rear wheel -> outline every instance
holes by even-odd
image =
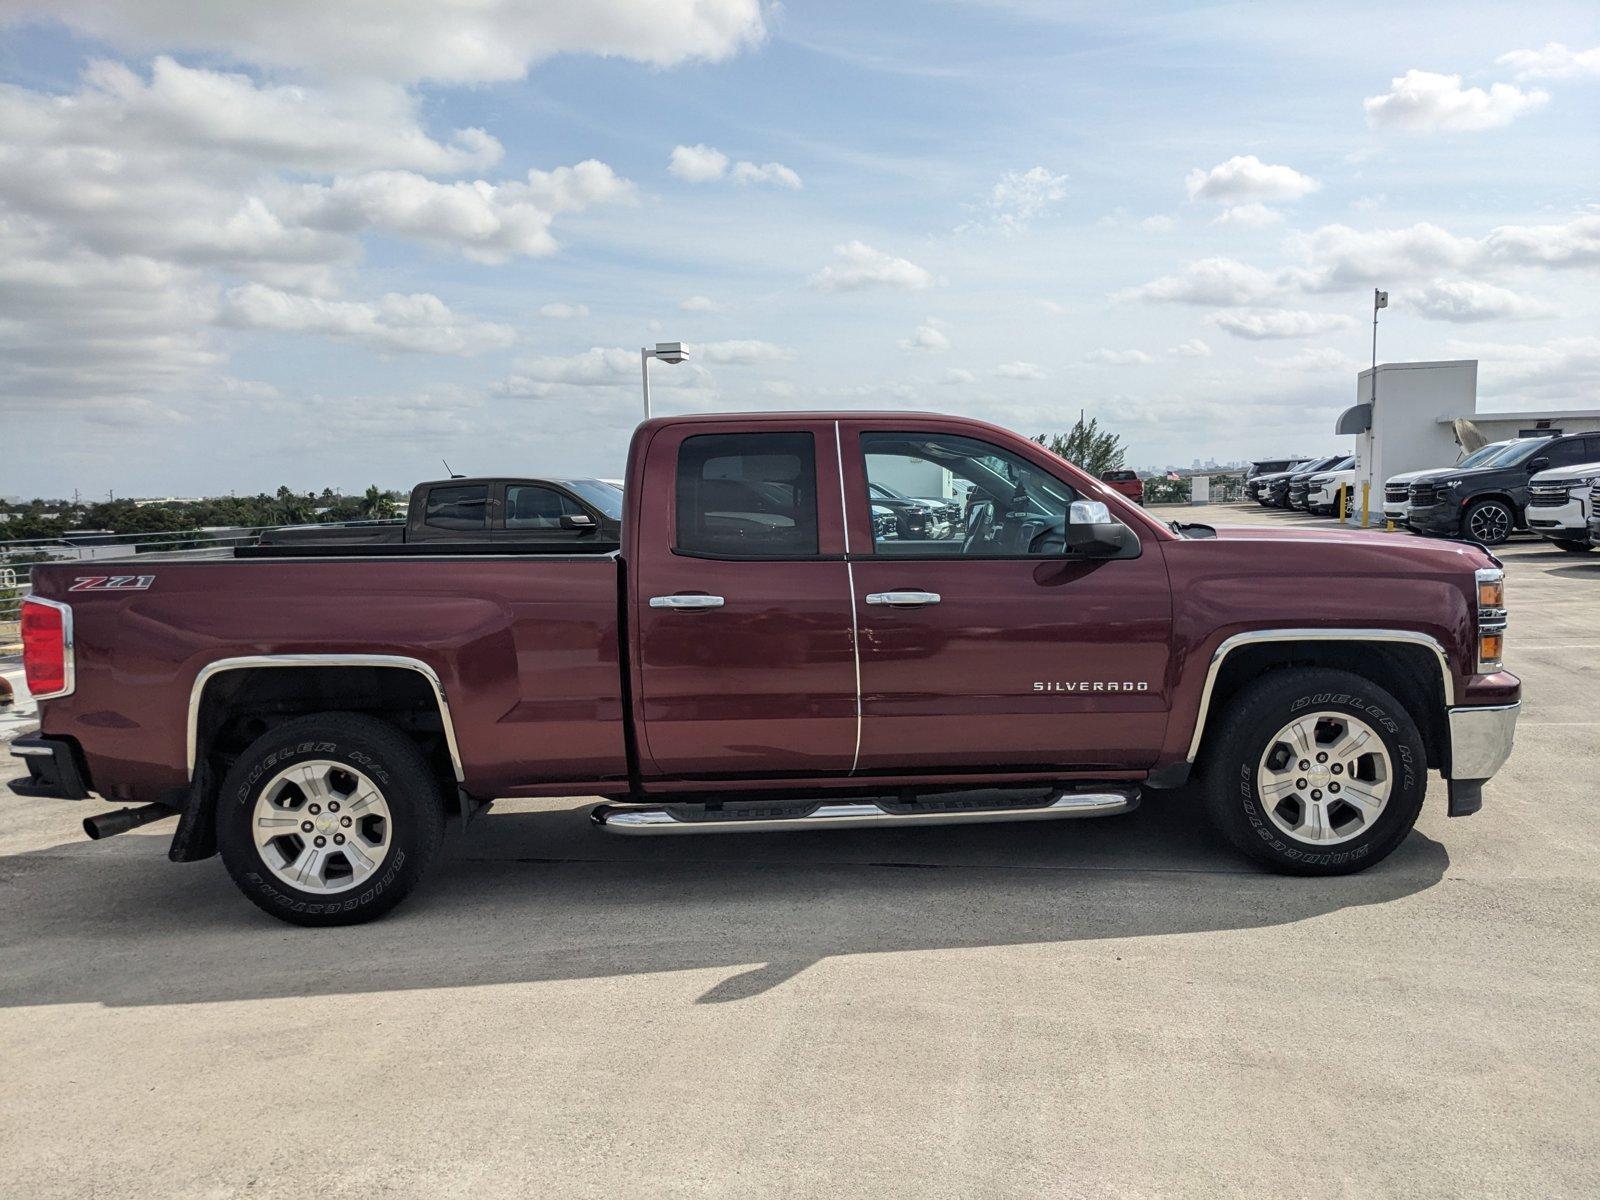
[[[1276,671],[1248,686],[1233,701],[1217,726],[1222,731],[1208,753],[1204,774],[1207,810],[1215,826],[1241,851],[1281,873],[1301,875],[1351,874],[1384,859],[1405,837],[1417,819],[1426,789],[1426,749],[1414,721],[1391,694],[1352,672],[1319,668]]]
[[[294,924],[319,926],[351,924],[373,919],[398,904],[421,879],[443,838],[444,817],[439,790],[421,752],[412,741],[383,721],[359,714],[331,713],[298,718],[269,731],[249,747],[230,770],[218,799],[218,843],[225,866],[245,896],[266,912]]]
[[[1468,509],[1462,520],[1462,530],[1466,536],[1485,545],[1495,545],[1505,542],[1510,536],[1515,526],[1515,514],[1507,504],[1498,500],[1483,500],[1475,503]]]

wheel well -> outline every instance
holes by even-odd
[[[390,666],[299,666],[242,668],[220,672],[206,682],[195,716],[195,766],[207,761],[219,780],[234,760],[263,733],[291,719],[319,712],[360,712],[386,721],[414,740],[449,795],[457,782],[443,712],[430,680],[416,671]]]
[[[1414,720],[1426,743],[1429,768],[1441,768],[1448,739],[1444,684],[1438,657],[1425,646],[1397,643],[1354,641],[1303,641],[1264,642],[1239,647],[1228,653],[1215,680],[1200,746],[1204,747],[1211,730],[1219,724],[1234,698],[1244,687],[1269,671],[1316,666],[1350,671],[1394,694]]]
[[[1497,492],[1487,492],[1470,498],[1462,508],[1462,516],[1475,505],[1484,501],[1496,501],[1502,503],[1511,511],[1514,521],[1520,525],[1523,521],[1523,512],[1512,497],[1506,494]]]

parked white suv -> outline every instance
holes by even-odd
[[[1591,489],[1600,484],[1600,461],[1549,469],[1535,474],[1530,480],[1530,500],[1524,515],[1529,527],[1561,549],[1577,554],[1591,549],[1588,533],[1588,520],[1593,515]]]
[[[1341,490],[1348,493],[1345,512],[1347,516],[1359,508],[1359,499],[1354,486],[1356,472],[1353,468],[1320,473],[1312,477],[1309,483],[1307,498],[1307,509],[1312,513],[1325,516],[1337,514]]]
[[[1383,501],[1383,518],[1403,527],[1407,524],[1409,500],[1409,486],[1411,482],[1442,468],[1430,468],[1423,470],[1407,472],[1390,477],[1385,482]],[[1516,442],[1512,439],[1488,444],[1459,460],[1454,466],[1460,468],[1484,466],[1502,451]]]

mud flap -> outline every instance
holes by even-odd
[[[1477,812],[1482,808],[1482,796],[1483,780],[1448,780],[1448,816],[1453,817],[1469,816]]]
[[[215,785],[209,762],[202,761],[197,763],[194,777],[181,803],[173,805],[180,808],[180,819],[168,852],[169,860],[175,862],[201,861],[217,854]]]

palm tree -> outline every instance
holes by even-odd
[[[388,494],[373,483],[366,490],[359,503],[359,511],[364,518],[375,519],[388,515],[389,503]]]

